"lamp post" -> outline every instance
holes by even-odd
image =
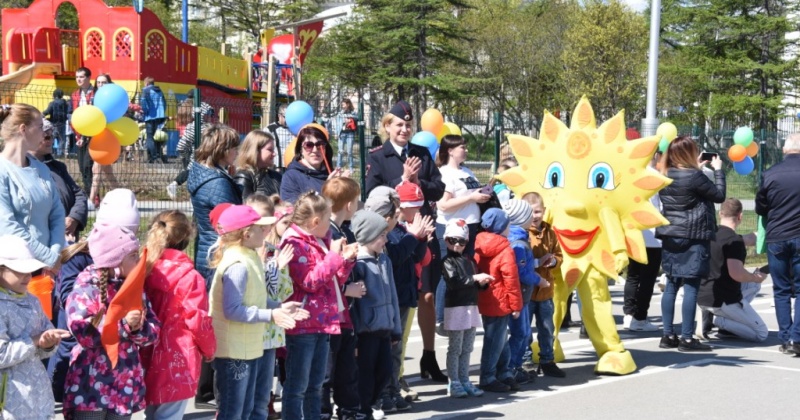
[[[182,27],[181,34],[183,43],[188,43],[189,34],[188,31],[188,0],[182,0]]]
[[[649,54],[648,73],[646,107],[646,117],[642,120],[641,133],[643,137],[651,136],[655,135],[659,122],[656,112],[658,65],[660,38],[660,14],[661,0],[651,0],[651,8]]]

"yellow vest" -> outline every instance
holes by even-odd
[[[267,306],[267,292],[264,267],[255,250],[243,247],[236,246],[227,248],[224,252],[222,260],[216,268],[210,291],[210,315],[212,316],[217,345],[216,357],[244,360],[251,360],[262,356],[264,349],[264,337],[266,324],[262,322],[250,323],[245,323],[228,320],[224,315],[223,302],[223,289],[222,278],[226,269],[236,263],[244,263],[248,272],[246,287],[242,304],[247,307],[254,306],[265,310]]]

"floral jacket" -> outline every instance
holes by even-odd
[[[287,269],[282,270],[278,270],[277,257],[272,257],[265,266],[268,299],[275,302],[284,302],[293,294],[293,285]],[[275,349],[285,346],[285,334],[284,329],[278,326],[274,322],[266,323],[264,341],[264,349]]]

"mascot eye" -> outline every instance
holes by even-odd
[[[600,188],[611,191],[610,190],[615,190],[613,169],[607,163],[597,163],[590,168],[587,188],[591,189],[596,188]]]
[[[561,163],[557,162],[552,162],[546,171],[545,180],[543,187],[547,189],[558,188],[564,188],[564,171]]]

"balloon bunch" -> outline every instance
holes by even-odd
[[[106,84],[95,93],[92,105],[79,106],[73,113],[71,123],[74,130],[83,136],[92,137],[88,147],[89,154],[94,161],[102,165],[112,165],[119,157],[122,146],[129,146],[136,142],[139,136],[138,124],[133,120],[123,116],[127,112],[130,103],[127,93],[119,84]]]
[[[660,137],[658,149],[660,153],[665,153],[671,141],[675,139],[678,135],[678,131],[676,126],[672,123],[667,122],[660,124],[656,131],[656,135]]]
[[[427,110],[422,114],[420,122],[422,130],[414,135],[412,139],[412,144],[419,145],[427,148],[434,159],[439,148],[440,143],[443,137],[447,135],[462,135],[460,128],[455,124],[451,122],[445,122],[443,116],[439,110],[432,108]]]
[[[755,166],[753,160],[760,150],[757,142],[753,141],[754,134],[751,128],[747,127],[739,127],[735,132],[733,137],[734,143],[728,150],[728,156],[733,163],[734,169],[739,175],[746,175],[752,172]]]
[[[285,119],[288,128],[295,137],[289,144],[284,154],[283,162],[286,164],[294,159],[295,155],[294,151],[297,140],[297,135],[301,130],[307,126],[319,129],[326,137],[326,141],[330,142],[330,136],[328,130],[322,125],[314,123],[314,112],[312,107],[305,101],[294,101],[286,108]],[[329,173],[333,169],[327,159],[325,153],[322,153],[323,159]]]

